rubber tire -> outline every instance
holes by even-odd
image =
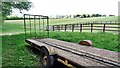
[[[53,66],[54,64],[54,57],[50,55],[49,56],[49,52],[46,47],[42,47],[40,50],[40,61],[43,67],[48,68]],[[44,56],[47,56],[47,61],[45,66],[44,63],[42,61],[44,58]]]

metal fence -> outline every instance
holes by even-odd
[[[24,25],[25,35],[25,39],[30,38],[36,38],[49,37],[49,30],[46,30],[47,26],[49,29],[49,17],[48,16],[38,15],[24,14]],[[42,36],[41,37],[41,35],[42,35]]]

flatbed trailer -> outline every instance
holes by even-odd
[[[40,60],[43,66],[49,67],[53,66],[56,60],[60,62],[69,67],[74,68],[79,68],[83,67],[88,68],[92,67],[91,68],[95,67],[96,68],[100,67],[105,68],[118,68],[120,67],[119,56],[119,52],[115,52],[103,49],[95,48],[96,47],[84,46],[82,45],[69,42],[67,42],[55,39],[49,38],[49,29],[47,33],[48,35],[48,37],[44,38],[37,38],[35,33],[35,37],[33,38],[26,38],[26,40],[25,40],[28,44],[33,45],[38,49],[40,50],[40,56],[41,54]],[[25,31],[25,32],[27,36],[26,26],[25,15],[24,15]],[[47,27],[49,27],[48,22],[47,23]],[[37,28],[34,25],[35,29]],[[39,15],[34,15],[37,16]],[[34,16],[33,14],[32,16]],[[48,20],[48,17],[47,18]]]
[[[43,39],[27,39],[26,42],[32,45],[36,45],[37,48],[42,49],[44,53],[48,52],[50,54],[46,56],[51,56],[58,55],[58,57],[53,59],[56,59],[60,62],[70,67],[75,67],[71,64],[75,64],[83,67],[87,67],[89,68],[91,66],[101,66],[107,68],[111,68],[115,67],[113,68],[119,67],[118,58],[118,53],[112,51],[96,48],[87,46],[83,46],[78,44],[67,42],[54,39],[47,38]],[[41,48],[45,48],[47,50],[45,50]],[[71,62],[73,63],[68,63]],[[61,58],[62,56],[62,60]],[[44,52],[45,51],[47,52]]]

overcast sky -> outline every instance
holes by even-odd
[[[33,2],[33,7],[28,11],[23,11],[23,13],[32,14],[48,15],[63,15],[78,14],[95,14],[93,13],[97,14],[95,13],[103,14],[107,14],[107,15],[111,14],[118,15],[118,3],[120,0],[31,0],[29,1]],[[20,13],[16,11],[15,10],[13,14],[18,14]]]

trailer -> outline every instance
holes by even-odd
[[[50,37],[50,33],[51,29],[49,27],[49,17],[47,16],[40,15],[36,15],[24,14],[24,21],[25,37],[25,41],[29,44],[36,47],[38,50],[39,48],[40,57],[41,55],[40,60],[41,64],[45,67],[52,67],[54,65],[55,61],[58,61],[71,68],[91,68],[95,67],[112,68],[118,68],[120,67],[119,56],[119,52],[115,52],[103,49],[101,49],[90,46],[88,45],[91,45],[91,42],[87,40],[82,40],[80,44],[73,43],[60,40],[54,39]],[[41,33],[42,31],[42,35]],[[88,46],[85,46],[86,45]]]

